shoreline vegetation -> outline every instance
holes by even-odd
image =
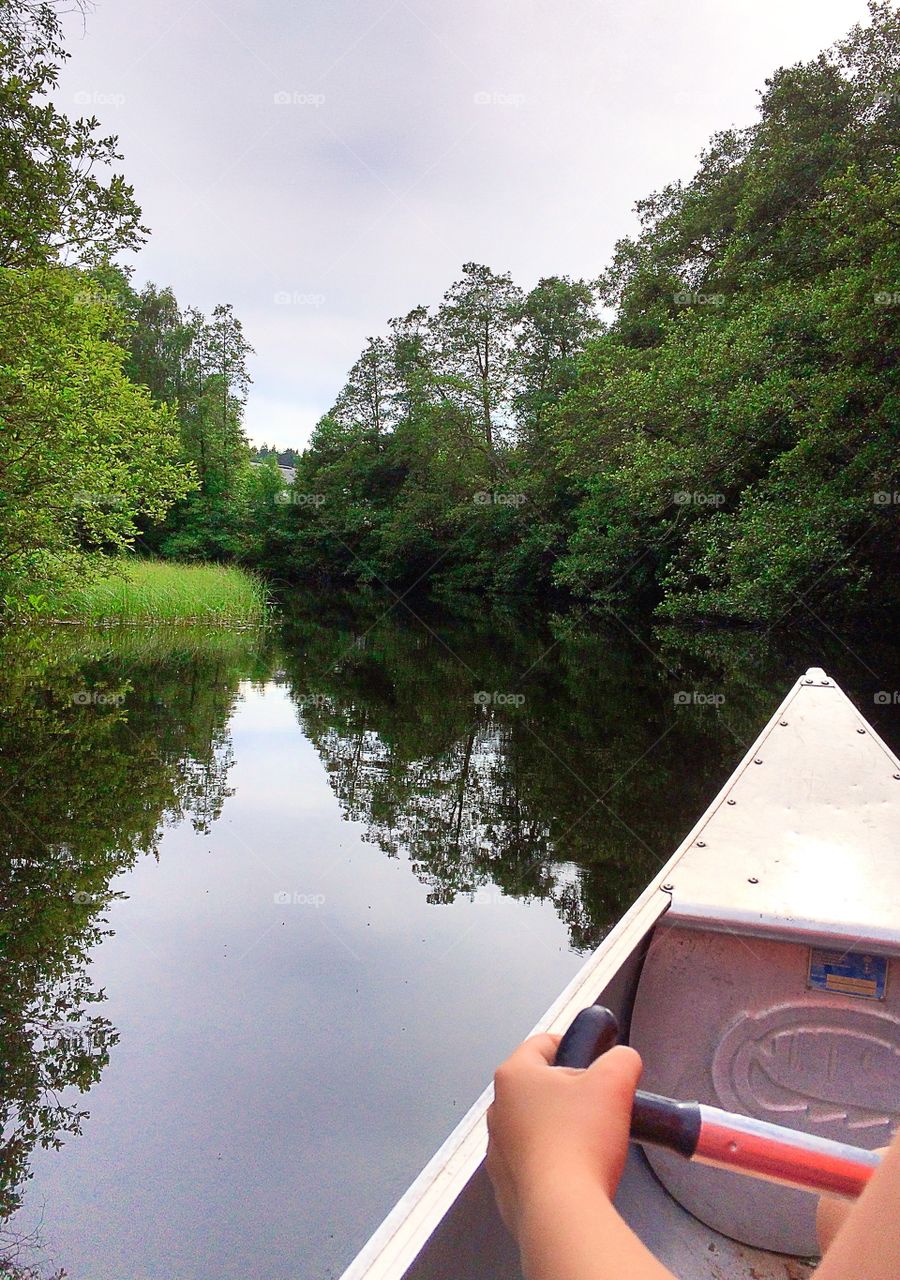
[[[329,591],[373,587],[446,599],[467,595],[577,614],[629,613],[663,624],[792,626],[808,614],[831,622],[898,606],[900,439],[897,428],[900,351],[900,163],[900,10],[894,0],[868,0],[870,20],[813,60],[776,70],[761,91],[757,122],[713,135],[690,181],[674,183],[636,203],[639,226],[593,279],[547,276],[526,290],[485,264],[470,262],[436,305],[419,305],[370,338],[304,450],[251,449],[243,426],[252,350],[230,303],[202,313],[151,282],[138,289],[116,257],[140,249],[149,235],[112,137],[100,137],[97,119],[71,120],[52,104],[66,54],[58,11],[48,0],[0,6],[0,72],[9,91],[0,132],[0,173],[7,173],[0,259],[0,621],[40,618],[55,601],[59,619],[239,624],[263,611],[264,586],[189,577],[208,563],[245,566],[275,582]],[[99,555],[119,564],[136,550],[180,568],[141,570],[154,580],[91,579]]]
[[[637,203],[640,230],[617,244],[607,269],[593,281],[551,276],[524,290],[508,275],[471,261],[436,306],[419,306],[368,340],[334,405],[318,425],[267,537],[264,563],[282,578],[386,584],[400,591],[426,580],[431,593],[474,592],[493,599],[562,601],[571,611],[639,615],[663,624],[796,626],[811,615],[832,622],[897,608],[900,496],[900,235],[900,8],[870,0],[870,20],[814,59],[776,70],[761,92],[756,123],[712,136],[690,181],[673,183]]]
[[[266,585],[259,577],[240,568],[216,564],[174,564],[157,561],[120,559],[111,563],[113,573],[78,584],[69,584],[46,600],[46,620],[49,624],[101,627],[148,626],[191,626],[241,628],[258,628],[265,622],[269,609]]]

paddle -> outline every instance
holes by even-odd
[[[858,1197],[881,1160],[876,1153],[729,1112],[697,1102],[682,1102],[638,1090],[635,1094],[630,1133],[631,1141],[670,1149],[688,1159],[804,1190],[826,1192],[851,1199]],[[579,1012],[560,1042],[554,1065],[584,1069],[615,1044],[619,1030],[614,1013],[596,1004]]]

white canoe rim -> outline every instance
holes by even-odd
[[[792,689],[701,819],[533,1029],[562,1033],[581,1009],[603,998],[645,1060],[642,1088],[706,1102],[872,1148],[886,1142],[900,1112],[900,981],[889,982],[890,957],[900,956],[900,763],[832,679],[811,667]],[[683,1280],[800,1280],[811,1266],[813,1197],[652,1152],[652,1164],[633,1147],[616,1205],[652,1251]],[[344,1273],[342,1280],[516,1280],[521,1275],[514,1249],[496,1214],[484,1167],[491,1088],[485,1090]],[[816,956],[876,956],[881,985],[813,985]]]

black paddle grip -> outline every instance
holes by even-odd
[[[688,1158],[693,1156],[700,1135],[701,1115],[698,1103],[681,1102],[638,1090],[635,1094],[630,1131],[631,1140],[645,1144],[659,1146],[676,1151]],[[559,1044],[554,1065],[575,1068],[586,1068],[615,1044],[618,1033],[617,1019],[609,1009],[598,1004],[584,1009],[576,1016]]]
[[[558,1047],[554,1065],[575,1068],[586,1068],[616,1043],[618,1032],[618,1025],[615,1016],[609,1009],[598,1004],[584,1009],[577,1015],[563,1036]]]

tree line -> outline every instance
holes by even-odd
[[[266,563],[288,577],[385,584],[396,591],[427,583],[433,591],[576,599],[599,609],[648,608],[663,618],[775,623],[822,610],[832,614],[892,600],[897,550],[900,315],[900,16],[895,5],[872,1],[869,22],[808,63],[779,70],[764,86],[755,125],[714,135],[691,181],[673,184],[639,203],[640,232],[617,245],[610,265],[595,282],[552,276],[525,293],[506,275],[470,262],[436,308],[417,307],[368,342],[299,463],[292,501],[283,506],[267,540]]]
[[[231,306],[217,306],[210,317],[180,307],[170,289],[133,289],[129,273],[114,264],[117,253],[139,249],[148,235],[132,188],[116,170],[120,157],[115,137],[102,137],[96,117],[70,120],[51,101],[65,57],[57,7],[41,0],[0,3],[0,564],[0,616],[39,611],[49,592],[73,577],[101,570],[109,555],[137,548],[178,558],[251,556],[254,503],[271,508],[271,495],[281,487],[270,470],[253,469],[240,420],[247,391],[249,346]]]
[[[208,318],[153,284],[138,291],[115,259],[147,238],[133,190],[115,170],[121,156],[95,119],[71,121],[50,102],[65,53],[52,2],[0,4],[0,407],[0,607],[8,613],[40,606],[41,590],[129,548],[177,559],[238,559],[284,582],[414,589],[655,612],[657,618],[775,623],[893,603],[898,534],[898,347],[900,343],[900,11],[887,0],[870,0],[870,21],[808,63],[781,69],[765,84],[756,124],[713,136],[691,181],[673,184],[639,202],[640,231],[617,244],[610,265],[597,279],[544,278],[528,291],[487,265],[468,262],[436,307],[418,306],[370,338],[305,450],[249,449],[242,426],[251,350],[231,306],[218,306]],[[296,480],[287,491],[277,463],[295,466]]]

